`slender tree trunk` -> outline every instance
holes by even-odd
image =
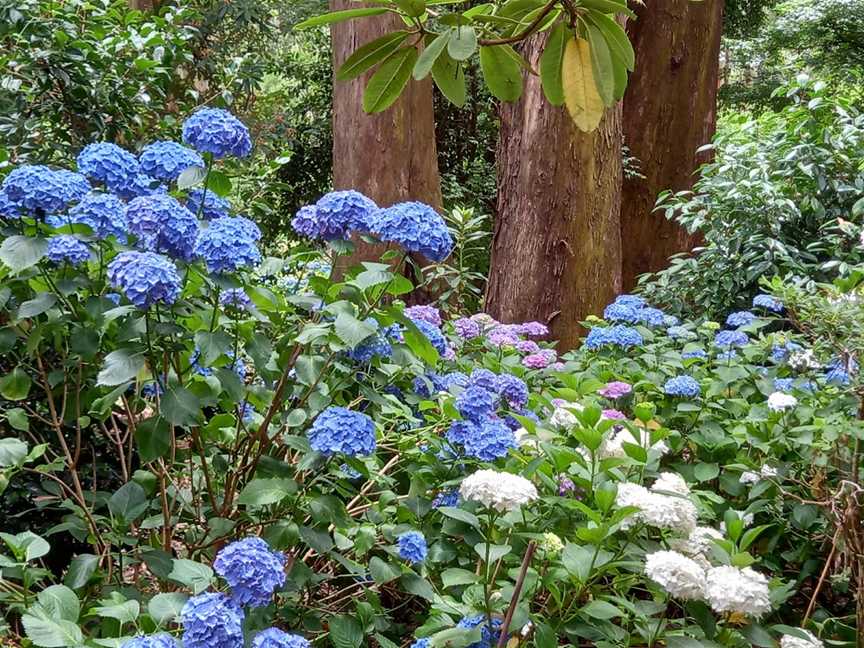
[[[334,80],[333,99],[333,184],[336,189],[355,189],[367,195],[382,207],[406,200],[422,201],[440,210],[442,203],[440,178],[438,168],[431,80],[411,81],[397,102],[385,112],[372,115],[363,112],[362,97],[370,73],[348,82]],[[384,34],[404,26],[396,15],[385,14],[380,16],[366,17],[335,24],[331,27],[334,73],[357,48]],[[387,246],[367,244],[355,239],[356,253],[341,259],[340,267],[344,269],[365,260],[377,261]],[[330,0],[331,11],[359,7],[358,3],[347,0]]]
[[[550,325],[553,337],[560,341],[560,349],[574,348],[582,331],[578,323],[589,314],[597,314],[621,288],[621,240],[619,219],[622,176],[622,136],[620,104],[608,110],[596,132],[584,134],[576,129],[565,109],[549,105],[542,93],[539,77],[528,74],[524,95],[516,104],[502,104],[498,159],[498,206],[492,248],[492,265],[487,293],[487,311],[502,322],[542,321]],[[530,38],[522,54],[536,70],[545,34]]]
[[[623,111],[624,141],[632,156],[639,160],[639,171],[644,177],[624,178],[621,215],[623,254],[623,286],[626,291],[635,286],[638,275],[666,267],[668,256],[692,249],[699,241],[675,223],[652,211],[658,194],[667,189],[678,191],[689,189],[695,180],[694,171],[710,157],[706,154],[697,155],[697,149],[710,141],[715,131],[720,47],[724,1],[659,0],[647,5],[633,5],[639,19],[628,22],[628,31],[636,53],[636,65],[625,94]]]

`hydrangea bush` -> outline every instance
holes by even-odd
[[[450,317],[433,304],[404,307],[412,283],[393,269],[411,251],[442,262],[455,243],[440,214],[419,202],[380,207],[356,192],[335,192],[300,210],[291,225],[321,247],[318,256],[263,257],[257,225],[236,212],[221,159],[250,153],[242,124],[229,115],[204,109],[188,119],[182,143],[157,142],[136,153],[100,143],[79,158],[78,171],[19,166],[3,181],[2,305],[0,411],[11,433],[0,439],[0,487],[29,484],[23,498],[47,520],[43,528],[21,528],[6,520],[0,594],[10,633],[40,647],[89,645],[230,648],[402,646],[593,645],[817,645],[850,642],[849,602],[838,595],[854,573],[837,572],[826,587],[820,541],[837,533],[828,495],[854,454],[860,387],[855,353],[832,350],[790,334],[780,289],[718,323],[680,322],[634,296],[621,296],[588,326],[582,347],[560,355],[542,322],[501,323],[482,313]],[[380,238],[397,250],[384,261],[331,273],[353,234]]]

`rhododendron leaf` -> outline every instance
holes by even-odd
[[[411,73],[418,57],[417,48],[408,46],[398,51],[382,64],[370,78],[365,90],[363,98],[363,109],[369,113],[376,113],[384,111],[395,102],[410,79]]]

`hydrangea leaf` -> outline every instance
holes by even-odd
[[[160,626],[166,625],[179,616],[185,603],[189,598],[187,594],[178,592],[156,594],[148,603],[148,613],[153,620]]]
[[[45,254],[47,250],[47,241],[41,238],[15,235],[6,238],[0,246],[0,260],[4,263],[14,272],[19,272],[36,264]]]
[[[134,353],[127,349],[119,349],[110,353],[106,356],[97,378],[97,384],[103,386],[117,386],[134,379],[145,366],[144,354]]]

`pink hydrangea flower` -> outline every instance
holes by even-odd
[[[602,416],[607,419],[614,420],[626,420],[627,416],[619,410],[613,409],[604,409],[602,412]]]
[[[521,353],[529,354],[536,353],[540,351],[539,345],[535,342],[531,340],[521,340],[515,344],[515,349]]]
[[[632,389],[631,385],[627,383],[619,381],[614,381],[609,383],[597,392],[600,395],[610,399],[616,399],[632,393]]]

